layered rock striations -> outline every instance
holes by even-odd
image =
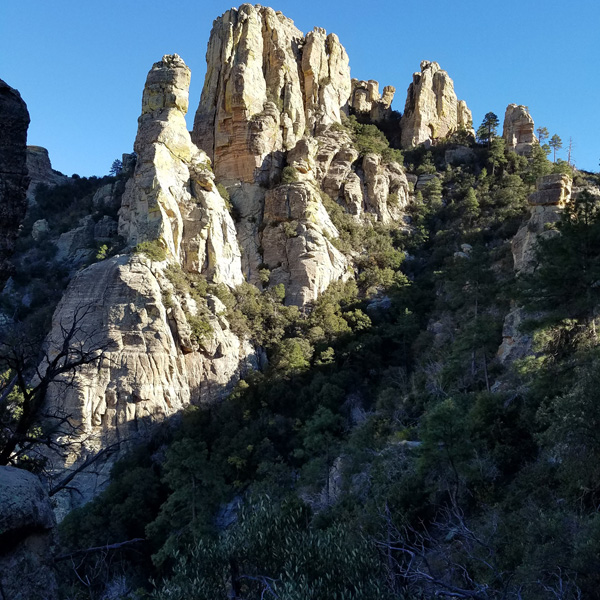
[[[54,314],[52,330],[45,346],[50,360],[60,352],[67,331],[75,324],[77,335],[69,342],[87,356],[98,358],[80,368],[70,380],[55,382],[48,393],[51,410],[69,416],[69,438],[82,444],[82,449],[55,460],[55,469],[76,468],[86,457],[116,440],[131,439],[144,432],[147,426],[176,412],[192,402],[213,401],[225,395],[247,369],[256,367],[252,345],[233,334],[223,315],[224,307],[215,296],[200,297],[174,285],[169,273],[181,273],[180,277],[204,275],[209,281],[234,287],[243,281],[239,251],[232,219],[214,184],[208,157],[192,143],[184,122],[190,71],[176,54],[155,64],[147,77],[135,147],[138,157],[134,171],[127,183],[120,212],[119,230],[130,247],[145,243],[164,252],[166,260],[147,258],[143,253],[116,256],[90,266],[74,277]],[[81,500],[89,499],[104,482],[110,464],[93,475],[81,474],[77,484]]]
[[[27,131],[30,119],[26,104],[22,99],[19,92],[0,80],[0,286],[3,286],[11,271],[9,259],[13,252],[19,227],[25,215],[27,204],[26,195],[29,182],[27,166],[27,153],[26,149]]]
[[[538,142],[534,132],[534,122],[529,112],[527,107],[522,105],[510,104],[506,109],[503,126],[503,137],[506,143],[506,148],[515,152],[520,155],[527,156],[531,154],[533,145]]]
[[[446,71],[442,70],[437,62],[422,61],[420,72],[414,73],[413,80],[408,89],[405,110],[401,120],[402,135],[402,147],[407,148],[421,144],[430,144],[461,129],[472,132],[472,115],[465,102],[458,100],[454,90],[454,84]]]
[[[30,181],[27,191],[27,198],[29,202],[34,202],[36,190],[39,185],[53,186],[67,182],[69,178],[61,174],[53,169],[51,163],[47,149],[39,146],[27,146],[26,162]]]

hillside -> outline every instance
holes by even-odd
[[[305,35],[287,17],[269,8],[245,4],[215,19],[207,51],[207,74],[191,133],[185,124],[191,71],[176,53],[153,64],[146,79],[133,154],[124,154],[109,177],[67,177],[53,170],[44,148],[26,147],[27,110],[17,91],[0,86],[0,118],[14,125],[0,148],[2,230],[0,376],[0,489],[9,497],[36,497],[36,505],[19,500],[0,509],[0,598],[314,599],[329,598],[594,598],[600,581],[599,492],[596,387],[598,354],[596,326],[600,272],[600,175],[575,170],[567,161],[549,161],[548,131],[536,126],[526,106],[509,104],[502,122],[490,112],[476,131],[466,102],[457,98],[451,77],[435,62],[423,61],[409,86],[403,114],[390,109],[396,88],[350,78],[350,59],[336,35],[317,28]]]

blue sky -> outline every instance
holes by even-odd
[[[461,0],[377,1],[273,0],[269,5],[294,20],[298,28],[305,32],[317,25],[337,34],[348,51],[353,78],[378,80],[381,86],[394,85],[397,90],[393,108],[403,111],[407,88],[421,60],[436,60],[453,78],[458,97],[467,101],[477,128],[486,112],[495,112],[502,122],[506,106],[511,102],[528,105],[536,124],[562,137],[565,148],[571,136],[575,164],[582,169],[599,171],[600,148],[600,122],[597,116],[600,100],[600,1],[573,0],[569,3],[552,0],[490,1]],[[200,97],[205,70],[205,51],[213,20],[231,6],[231,1],[199,0],[137,0],[0,0],[0,78],[20,91],[32,116],[27,143],[47,147],[54,167],[67,174],[106,175],[114,159],[133,148],[145,77],[152,64],[168,53],[179,53],[192,70],[189,122],[190,126]]]

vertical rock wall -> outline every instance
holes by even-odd
[[[27,156],[26,151],[27,131],[30,120],[27,108],[18,91],[7,85],[4,81],[0,80],[0,289],[10,274],[10,264],[9,259],[13,252],[19,226],[24,218],[27,204],[26,195],[29,182],[26,160]]]

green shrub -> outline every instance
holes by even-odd
[[[232,212],[233,206],[231,202],[230,195],[228,191],[223,184],[219,183],[216,187],[218,192],[224,201],[226,207],[229,212]]]
[[[139,254],[144,254],[152,260],[160,262],[166,260],[167,254],[166,249],[161,244],[159,239],[141,242],[134,247],[134,253]]]
[[[281,182],[283,184],[289,184],[298,181],[298,176],[297,171],[293,167],[288,165],[282,169]]]
[[[208,320],[200,316],[187,315],[186,317],[192,332],[192,340],[201,345],[212,333],[212,328]]]

